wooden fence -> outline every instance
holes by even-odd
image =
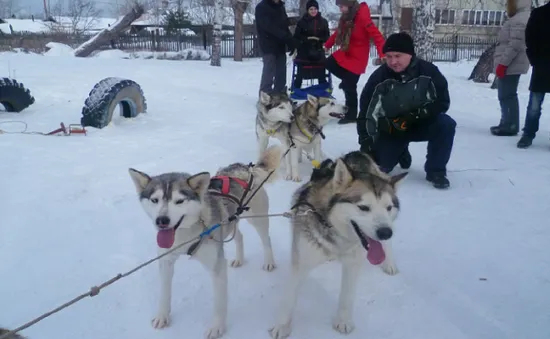
[[[155,32],[141,32],[137,34],[126,34],[118,37],[109,43],[104,45],[100,49],[119,49],[130,52],[143,51],[176,52],[191,48],[205,50],[211,54],[211,35],[203,31],[196,35],[172,35]],[[434,61],[454,62],[465,59],[469,60],[478,58],[484,50],[494,43],[494,39],[484,39],[466,36],[450,36],[436,39],[434,49]],[[91,36],[75,36],[64,34],[47,34],[43,33],[27,34],[0,34],[0,51],[4,51],[19,48],[39,53],[45,51],[45,45],[49,42],[57,42],[66,44],[74,48],[88,40]],[[248,34],[243,39],[243,56],[249,58],[259,57],[260,53],[255,35]],[[234,36],[225,34],[222,38],[222,57],[234,57]],[[377,56],[376,48],[372,44],[371,49],[371,57]]]

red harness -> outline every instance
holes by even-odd
[[[210,179],[212,180],[221,180],[222,183],[221,192],[224,195],[229,195],[230,191],[230,185],[231,181],[233,181],[239,184],[245,191],[249,189],[249,184],[246,182],[240,179],[234,177],[224,176],[215,176]]]

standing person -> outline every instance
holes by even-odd
[[[382,171],[389,173],[400,162],[410,142],[428,142],[425,166],[426,178],[435,188],[444,189],[450,187],[446,167],[452,152],[456,126],[455,120],[446,113],[450,106],[450,97],[446,78],[433,63],[421,59],[415,56],[413,38],[406,33],[397,33],[389,36],[384,46],[385,62],[371,74],[361,94],[360,109],[357,125],[358,139],[362,151],[372,156]]]
[[[543,101],[546,93],[550,93],[550,45],[548,33],[550,30],[550,1],[546,5],[533,9],[527,24],[525,33],[526,41],[526,50],[527,56],[532,67],[532,72],[529,89],[530,94],[522,136],[517,144],[517,148],[527,148],[531,145],[536,133],[539,128],[539,123]]]
[[[286,92],[287,69],[286,64],[286,52],[288,46],[289,55],[293,54],[295,50],[292,35],[289,28],[289,22],[285,8],[285,3],[281,0],[262,0],[255,6],[255,19],[259,45],[262,55],[263,66],[260,84],[260,91],[268,93],[276,92],[281,93]]]
[[[295,76],[294,85],[295,88],[301,88],[304,70],[303,66],[309,64],[320,64],[325,62],[325,55],[323,45],[328,39],[330,35],[328,21],[323,17],[319,11],[319,6],[317,0],[309,0],[306,4],[307,11],[298,22],[294,33],[294,37],[297,47],[297,55],[295,61],[297,64],[297,72]],[[320,69],[318,77],[319,83],[326,83],[326,78],[324,69]]]
[[[358,103],[357,84],[361,74],[365,73],[366,68],[368,64],[370,47],[370,40],[373,39],[377,49],[379,57],[383,58],[382,50],[384,43],[384,38],[372,20],[369,7],[366,3],[360,3],[356,0],[336,0],[336,3],[339,7],[341,14],[337,30],[331,35],[325,45],[325,49],[329,50],[335,44],[341,47],[328,58],[327,57],[326,67],[331,73],[342,81],[339,87],[344,91],[346,105],[348,108],[345,118],[341,119],[338,123],[343,124],[355,122],[357,118]]]
[[[530,65],[526,54],[525,35],[525,28],[530,15],[531,0],[507,0],[507,12],[508,18],[504,23],[499,32],[497,41],[498,41],[494,54],[494,63],[496,67],[495,73],[498,78],[498,96],[501,112],[501,117],[499,125],[490,127],[490,132],[496,136],[514,136],[518,134],[519,130],[519,104],[517,92],[520,76],[528,72]]]

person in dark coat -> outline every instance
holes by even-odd
[[[550,93],[550,39],[549,35],[550,29],[550,1],[546,5],[533,9],[526,26],[525,35],[527,56],[532,67],[532,71],[529,89],[530,94],[522,136],[517,144],[517,148],[527,148],[532,145],[532,142],[539,128],[539,122],[541,115],[543,101],[546,93]]]
[[[277,92],[281,93],[286,91],[286,77],[287,73],[286,62],[287,47],[290,55],[294,54],[295,49],[292,35],[289,28],[289,22],[285,7],[285,3],[281,0],[262,0],[255,6],[255,19],[259,45],[262,55],[263,67],[260,85],[260,90],[268,93]]]
[[[306,5],[307,11],[298,22],[294,34],[294,38],[297,48],[297,53],[295,61],[297,65],[297,72],[295,76],[294,85],[295,88],[301,88],[303,78],[304,70],[303,66],[312,65],[324,65],[325,55],[323,45],[328,39],[330,35],[328,21],[323,17],[319,11],[319,6],[317,0],[309,0]],[[317,76],[319,83],[326,83],[325,71],[322,67],[315,75]]]
[[[357,130],[362,151],[372,156],[383,172],[390,173],[407,150],[409,142],[428,142],[426,162],[424,166],[427,180],[431,182],[435,188],[444,189],[450,185],[446,175],[446,167],[451,155],[454,140],[456,121],[446,113],[450,106],[450,99],[447,80],[434,64],[416,57],[412,37],[406,33],[396,33],[388,37],[382,50],[387,61],[376,69],[369,78],[361,94]]]

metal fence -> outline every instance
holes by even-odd
[[[124,34],[114,39],[99,48],[102,50],[115,48],[130,52],[143,51],[178,52],[189,48],[205,50],[210,53],[212,48],[212,35],[205,31],[195,35],[166,34],[155,31],[147,31],[134,34]],[[478,58],[485,49],[496,41],[493,39],[454,35],[435,39],[434,48],[434,61],[454,62],[465,59],[469,60]],[[91,36],[82,35],[78,36],[65,34],[39,33],[18,33],[14,34],[0,34],[0,51],[4,51],[19,48],[35,52],[44,52],[47,42],[57,42],[66,44],[74,48],[88,40]],[[242,38],[243,57],[250,58],[259,57],[260,53],[256,35],[248,34]],[[235,40],[233,35],[222,35],[221,57],[234,57]],[[370,54],[373,58],[377,56],[376,47],[372,44]]]

